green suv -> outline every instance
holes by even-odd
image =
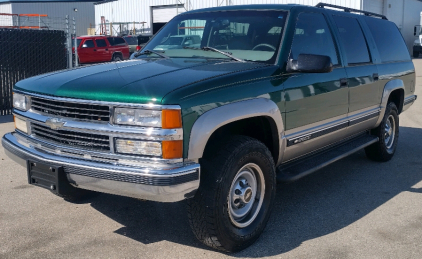
[[[415,100],[415,70],[404,41],[395,24],[376,14],[334,6],[320,4],[315,7],[296,5],[265,5],[231,6],[191,11],[175,16],[132,60],[91,66],[41,75],[18,82],[14,88],[14,111],[16,130],[3,136],[2,142],[7,154],[27,169],[28,183],[48,189],[68,200],[80,199],[96,191],[162,202],[174,202],[187,199],[190,224],[197,238],[208,246],[224,251],[238,251],[252,244],[264,230],[275,201],[277,181],[294,181],[361,149],[373,160],[389,161],[395,153],[399,136],[399,117]],[[158,46],[177,34],[201,38],[198,46],[161,50]]]

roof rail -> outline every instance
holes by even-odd
[[[361,13],[367,16],[372,16],[379,17],[385,20],[389,20],[386,17],[386,16],[379,14],[366,11],[355,9],[350,8],[336,5],[328,4],[320,2],[315,7],[321,8],[328,7],[344,10],[342,11],[347,12],[352,12]]]

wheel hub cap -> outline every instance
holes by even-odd
[[[389,149],[393,146],[394,141],[395,137],[395,121],[393,116],[391,114],[386,121],[384,128],[384,139],[386,148]]]
[[[245,227],[251,224],[258,214],[262,204],[264,196],[265,185],[262,170],[255,164],[247,164],[239,170],[233,180],[229,194],[228,199],[229,214],[231,222],[238,227]]]

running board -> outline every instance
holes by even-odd
[[[342,143],[325,150],[312,155],[279,165],[277,168],[277,182],[291,182],[297,180],[322,168],[362,149],[378,141],[378,137],[372,136],[374,135],[364,134]]]

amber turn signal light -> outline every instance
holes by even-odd
[[[164,129],[168,129],[181,128],[182,126],[181,111],[179,110],[162,110],[162,128]]]
[[[162,144],[162,155],[163,159],[171,159],[182,158],[183,154],[183,141],[181,140],[177,140],[179,141],[163,141]]]

